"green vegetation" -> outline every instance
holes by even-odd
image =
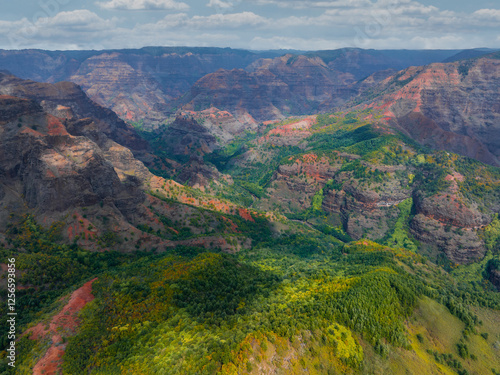
[[[483,238],[487,249],[495,253],[500,253],[500,221],[498,215],[499,214],[495,214],[491,223],[485,227],[481,233],[481,235]]]
[[[423,256],[424,246],[413,237],[418,208],[418,199],[454,199],[462,205],[490,214],[498,199],[499,170],[444,152],[432,152],[362,119],[369,111],[319,115],[310,132],[289,141],[272,130],[298,119],[289,119],[235,140],[204,159],[234,179],[211,183],[204,192],[183,185],[154,191],[147,207],[152,220],[135,225],[138,230],[157,237],[159,243],[182,241],[183,245],[158,249],[141,242],[145,253],[93,252],[61,242],[61,222],[44,229],[29,215],[10,224],[5,244],[0,244],[3,259],[16,255],[20,283],[29,287],[18,291],[21,331],[38,322],[47,323],[63,306],[61,298],[94,276],[93,293],[96,298],[81,311],[79,330],[67,340],[62,374],[215,374],[226,375],[266,373],[309,374],[434,373],[481,374],[500,366],[493,344],[500,334],[495,323],[500,317],[500,296],[489,280],[499,268],[500,220],[494,214],[490,224],[475,230],[489,252],[484,259],[460,267],[438,249],[438,265]],[[19,373],[28,373],[49,344],[48,339],[36,341],[24,337],[19,343]],[[108,229],[95,240],[106,249],[129,241]],[[468,236],[469,231],[433,219],[436,229],[455,238]],[[186,246],[214,235],[231,246],[226,254],[214,245]],[[0,373],[14,374],[3,362]],[[257,208],[246,215],[241,207]],[[160,141],[152,146],[161,149]]]
[[[394,227],[394,231],[390,238],[387,241],[387,245],[394,247],[401,247],[417,253],[418,248],[414,241],[410,238],[408,224],[413,202],[413,198],[409,198],[398,204],[398,208],[400,211],[400,215],[399,215]]]
[[[69,341],[63,373],[115,374],[123,371],[153,373],[160,371],[173,374],[184,372],[210,374],[218,372],[229,375],[234,368],[252,369],[257,363],[253,360],[258,356],[265,362],[267,347],[281,344],[284,352],[300,339],[307,344],[308,352],[296,359],[300,366],[300,358],[306,363],[312,360],[307,353],[322,353],[331,349],[334,354],[328,361],[335,371],[355,372],[364,362],[359,340],[367,340],[383,358],[396,346],[408,351],[410,347],[404,323],[412,314],[419,298],[424,295],[434,295],[472,329],[478,322],[462,303],[460,295],[446,286],[446,280],[430,279],[425,282],[403,270],[407,266],[426,271],[419,257],[406,252],[397,252],[373,243],[357,243],[340,247],[291,236],[274,240],[234,256],[209,253],[202,253],[194,257],[163,255],[151,260],[141,260],[102,275],[95,284],[96,300],[86,307],[83,316],[84,322],[80,333]],[[463,365],[459,358],[452,362],[437,353],[436,361],[458,369]],[[257,338],[258,346],[245,346],[250,337]],[[456,344],[457,355],[464,354],[464,345]]]

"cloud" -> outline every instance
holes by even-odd
[[[32,19],[24,18],[12,21],[0,20],[0,47],[8,48],[89,49],[140,47],[146,45],[169,45],[210,46],[259,49],[276,48],[309,50],[345,47],[382,48],[464,48],[481,46],[498,47],[500,43],[497,30],[500,18],[500,9],[481,9],[468,13],[442,9],[413,0],[350,0],[324,1],[316,0],[293,1],[277,0],[248,0],[244,3],[267,5],[260,8],[254,6],[252,11],[233,11],[242,0],[199,0],[204,6],[190,9],[180,0],[100,0],[103,9],[178,9],[167,14],[157,13],[164,18],[151,20],[149,14],[139,17],[133,12],[120,13],[120,18],[103,16],[108,13],[83,9],[59,12],[52,16],[40,17],[39,12]],[[207,6],[213,9],[214,14],[205,14],[208,10]]]
[[[55,48],[52,46],[59,46],[57,48],[77,49],[84,48],[85,43],[93,39],[99,40],[108,37],[116,28],[117,21],[115,18],[107,20],[100,17],[96,14],[84,9],[57,13],[54,17],[40,17],[34,23],[25,18],[20,21],[8,22],[6,21],[0,22],[0,28],[1,34],[0,40],[4,43],[8,43],[9,47],[14,49],[34,47],[39,48]]]
[[[214,0],[210,0],[208,4],[206,5],[209,7],[225,9],[233,7],[233,2],[229,1]]]
[[[34,24],[41,29],[64,29],[68,31],[75,30],[81,31],[84,29],[91,31],[95,31],[109,29],[116,25],[116,19],[106,20],[100,17],[96,14],[84,9],[82,10],[77,10],[73,11],[61,12],[52,17],[41,18]]]
[[[173,0],[111,0],[106,2],[97,2],[96,4],[100,6],[101,8],[111,10],[182,10],[187,10],[190,8],[188,4],[182,2],[178,2]]]
[[[251,26],[262,25],[267,23],[270,21],[266,18],[251,12],[242,12],[240,13],[220,14],[216,14],[208,16],[195,16],[190,20],[189,24],[196,27],[232,27],[230,28],[245,26],[249,25]]]
[[[208,16],[198,16],[188,17],[188,14],[183,13],[168,15],[162,20],[157,23],[158,26],[166,28],[181,28],[190,29],[194,28],[198,29],[227,28],[237,28],[247,26],[251,26],[264,25],[270,22],[269,20],[252,12],[240,12],[242,13],[215,14]]]
[[[481,9],[476,11],[471,15],[474,17],[480,19],[491,20],[496,21],[500,21],[500,9]]]
[[[326,8],[349,7],[358,7],[371,6],[372,4],[370,0],[343,0],[325,1],[303,0],[302,1],[296,0],[289,1],[283,0],[253,0],[253,2],[262,5],[275,5],[284,8],[300,9],[317,8]]]

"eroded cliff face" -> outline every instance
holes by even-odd
[[[322,106],[342,103],[355,93],[348,88],[355,81],[352,75],[332,70],[319,57],[311,57],[286,55],[280,58],[259,60],[249,67],[247,71],[239,69],[229,70],[219,70],[202,78],[192,87],[188,96],[180,101],[186,109],[196,110],[215,107],[227,110],[237,117],[248,115],[258,121],[278,119],[290,115],[302,115],[317,112]]]
[[[0,140],[0,170],[3,190],[10,192],[2,198],[3,226],[8,213],[26,209],[34,210],[40,215],[51,215],[79,207],[93,206],[99,204],[105,205],[125,218],[129,212],[134,211],[145,198],[138,181],[131,181],[128,177],[121,181],[112,164],[98,145],[86,137],[71,135],[63,124],[63,120],[45,112],[39,104],[31,100],[9,96],[0,96],[0,105],[2,109]],[[25,111],[19,111],[19,107],[24,107]]]
[[[250,245],[246,237],[230,244],[222,238],[224,232],[239,233],[237,226],[224,226],[219,216],[209,214],[202,229],[194,219],[199,216],[198,206],[226,213],[238,212],[238,208],[198,192],[195,199],[191,190],[170,180],[152,175],[130,149],[115,141],[110,136],[136,146],[135,138],[141,141],[133,129],[129,128],[115,116],[104,117],[109,111],[96,106],[95,116],[81,117],[79,113],[92,104],[74,84],[41,85],[9,76],[3,78],[0,91],[14,93],[24,96],[0,95],[0,231],[4,231],[8,225],[21,221],[25,214],[32,214],[39,223],[48,226],[55,222],[60,223],[65,241],[74,242],[88,249],[102,251],[111,247],[116,250],[145,249],[153,247],[163,250],[178,245],[217,247],[229,251]],[[201,158],[194,157],[181,173],[203,185],[214,176],[205,173],[219,173],[205,166]],[[168,204],[150,194],[176,201]],[[250,213],[246,212],[244,220],[253,220]],[[204,129],[193,121],[192,128]],[[58,101],[65,97],[64,106]],[[223,230],[215,232],[221,225]]]
[[[386,79],[371,90],[371,95],[381,92],[387,93],[359,108],[372,108],[378,110],[392,126],[400,129],[419,142],[430,147],[452,151],[494,165],[500,165],[500,102],[498,98],[498,88],[500,84],[500,60],[493,56],[444,64],[438,63],[423,67],[411,67]],[[370,94],[369,92],[360,96],[359,100]]]
[[[0,73],[0,94],[13,96],[32,100],[40,105],[46,112],[55,116],[63,118],[69,121],[74,118],[81,119],[89,118],[97,126],[99,131],[108,137],[133,150],[139,154],[147,151],[148,146],[146,142],[139,137],[133,128],[120,119],[115,113],[108,109],[98,105],[91,100],[76,84],[68,82],[60,82],[55,84],[41,83],[29,80],[24,80],[8,74]],[[82,135],[77,133],[80,128],[74,126],[75,135]]]
[[[90,249],[102,249],[99,238],[105,233],[111,231],[117,232],[136,231],[134,225],[144,220],[145,183],[152,177],[146,167],[134,157],[131,151],[111,138],[138,148],[144,152],[144,143],[135,132],[110,111],[92,103],[78,87],[72,83],[44,84],[19,79],[9,75],[1,75],[0,80],[0,92],[11,94],[0,96],[0,207],[0,228],[4,230],[6,225],[24,214],[33,213],[39,222],[49,225],[55,221],[63,222],[63,237],[70,241],[75,241]]]
[[[16,51],[0,51],[0,69],[5,69],[20,77],[46,82],[70,81],[79,84],[92,100],[118,114],[120,118],[128,122],[139,122],[151,125],[162,123],[175,111],[168,103],[173,99],[179,97],[189,90],[196,81],[205,75],[221,68],[228,69],[243,68],[260,57],[256,54],[246,51],[216,48],[148,47],[143,49],[131,50],[99,51],[60,51],[56,52],[36,50]]]
[[[171,98],[167,90],[163,90],[159,83],[149,74],[139,68],[135,69],[118,53],[96,55],[83,62],[78,71],[69,78],[73,82],[79,84],[94,101],[113,110],[121,118],[129,122],[135,122],[144,121],[156,123],[162,122],[170,114],[166,109],[166,104]]]
[[[191,101],[191,109],[206,109],[213,105],[223,110],[228,110],[245,125],[252,116],[258,121],[275,119],[291,114],[311,114],[343,103],[361,90],[378,82],[396,71],[414,64],[423,65],[446,59],[461,51],[381,51],[347,48],[329,51],[310,52],[304,55],[279,56],[274,51],[255,53],[250,51],[215,48],[161,47],[147,47],[141,49],[98,51],[46,51],[40,50],[0,51],[0,69],[5,69],[20,77],[47,82],[71,81],[79,84],[92,99],[101,105],[114,111],[125,121],[143,124],[148,127],[156,127],[175,114],[180,106]],[[204,95],[216,95],[226,97],[221,100],[214,99],[211,103]],[[226,81],[227,88],[217,87],[216,80]],[[358,80],[363,80],[361,84],[354,85]],[[227,107],[220,105],[228,102]],[[363,79],[374,73],[369,79]],[[214,75],[220,69],[224,70]]]
[[[401,53],[394,51],[379,51],[345,48],[340,50],[311,52],[304,55],[286,55],[274,58],[259,59],[244,69],[222,70],[206,75],[193,85],[189,93],[177,102],[191,110],[205,109],[212,106],[229,111],[238,118],[245,114],[249,114],[257,121],[278,119],[292,115],[304,115],[330,110],[344,104],[360,92],[364,92],[403,68],[417,63],[427,64],[445,59],[446,51],[434,51],[426,56],[416,51]]]

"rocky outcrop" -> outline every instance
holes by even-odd
[[[147,150],[148,144],[139,137],[133,128],[121,120],[111,111],[94,103],[77,85],[69,82],[62,82],[54,84],[41,83],[28,80],[23,80],[8,74],[0,73],[0,94],[29,99],[38,104],[44,111],[57,117],[61,117],[71,120],[72,118],[81,119],[87,118],[92,119],[95,131],[103,134],[117,142],[133,150],[139,154]],[[90,135],[84,134],[84,127],[70,125],[67,129],[75,135]],[[79,126],[87,123],[78,122]]]
[[[500,261],[499,259],[493,258],[494,259],[490,259],[486,265],[485,270],[483,276],[491,282],[500,292]]]
[[[216,138],[202,125],[192,118],[188,117],[177,117],[176,120],[160,133],[162,144],[162,148],[167,154],[177,156],[181,155],[188,156],[193,154],[202,155],[212,152],[217,146]]]
[[[442,149],[462,154],[493,165],[500,165],[500,105],[498,98],[500,83],[500,60],[493,54],[482,58],[448,63],[437,63],[422,67],[412,67],[391,76],[358,97],[357,102],[365,100],[369,97],[380,96],[374,100],[370,99],[358,108],[371,108],[380,112],[388,123],[404,132],[422,144],[438,149]]]
[[[353,177],[350,172],[340,172],[335,179],[341,188],[327,190],[323,202],[323,209],[327,212],[337,213],[341,215],[346,232],[354,239],[366,238],[377,239],[381,238],[387,234],[391,226],[390,222],[397,218],[399,211],[395,206],[411,196],[411,191],[406,188],[407,180],[388,176],[384,178],[384,182],[363,182]],[[377,166],[371,166],[374,170]]]
[[[489,276],[490,277],[489,279],[492,283],[492,284],[496,286],[499,291],[500,291],[500,270],[492,270]]]
[[[169,171],[171,174],[175,175],[177,180],[182,183],[186,183],[192,186],[203,187],[208,185],[211,180],[220,178],[220,174],[215,167],[207,165],[203,160],[203,156],[212,152],[221,146],[210,130],[190,116],[178,116],[175,121],[165,128],[158,132],[158,138],[161,145],[161,151],[170,157],[177,159],[180,163],[175,162],[171,163],[174,170]],[[204,125],[204,121],[200,120]]]
[[[212,180],[217,180],[222,176],[219,172],[215,167],[207,165],[200,156],[192,155],[189,161],[181,167],[179,168],[179,172],[176,177],[179,182],[198,188],[203,188],[209,185]]]
[[[239,118],[255,113],[267,120],[300,110],[312,113],[320,106],[329,106],[340,103],[357,91],[347,84],[358,81],[376,72],[389,69],[400,70],[412,65],[423,65],[444,60],[461,51],[441,51],[380,51],[351,48],[307,53],[303,56],[278,57],[280,52],[272,51],[259,53],[225,48],[168,47],[147,47],[142,49],[95,51],[54,51],[32,50],[10,51],[0,50],[0,69],[5,69],[22,78],[52,83],[62,81],[71,81],[80,85],[92,100],[114,111],[124,120],[130,122],[142,122],[147,126],[157,126],[176,111],[176,104],[172,104],[172,100],[182,97],[201,78],[220,69],[225,69],[229,85],[238,78],[242,84],[249,81],[231,69],[244,69],[255,74],[257,85],[264,85],[260,90],[243,85],[238,96],[246,98],[239,106],[231,105],[239,111],[231,113]],[[275,109],[266,102],[270,94],[278,96],[273,103]],[[195,103],[209,108],[204,98],[198,97]],[[388,74],[378,74],[377,81]],[[199,87],[195,92],[202,94]],[[266,95],[261,97],[252,94]]]
[[[487,215],[483,214],[477,210],[472,203],[460,196],[451,192],[438,194],[428,197],[418,191],[414,196],[415,208],[416,213],[419,213],[445,224],[463,228],[479,228],[483,227],[491,222],[491,218]]]
[[[248,114],[258,121],[264,121],[283,117],[287,115],[299,115],[310,114],[318,111],[323,103],[343,103],[345,99],[351,96],[355,92],[349,92],[349,87],[354,81],[353,77],[331,69],[318,57],[311,57],[286,55],[280,58],[261,60],[250,67],[248,72],[240,69],[228,70],[219,70],[200,79],[191,89],[188,96],[182,98],[181,103],[185,103],[184,108],[197,110],[212,107],[220,108],[228,111],[237,117]]]
[[[412,233],[416,239],[437,249],[444,252],[449,260],[456,264],[460,264],[469,263],[480,259],[486,254],[486,249],[483,242],[478,236],[476,231],[459,227],[448,226],[439,221],[421,214],[417,214],[410,223],[410,228]]]
[[[40,212],[62,212],[73,207],[91,206],[105,201],[112,202],[125,211],[134,209],[136,205],[144,200],[143,194],[139,188],[131,189],[120,181],[113,167],[97,144],[84,137],[77,137],[69,134],[60,119],[48,114],[38,107],[38,112],[30,112],[37,105],[25,99],[9,97],[0,101],[0,106],[5,114],[12,107],[15,111],[1,119],[0,148],[0,173],[3,177],[2,184],[7,188],[15,188],[19,186],[18,195],[26,202],[27,206]],[[20,107],[26,107],[29,111],[22,113],[16,111]]]
[[[211,107],[202,111],[188,111],[190,110],[181,111],[178,117],[191,118],[193,119],[203,126],[210,134],[216,138],[218,147],[222,147],[236,137],[244,135],[247,131],[254,131],[258,129],[258,123],[250,116],[240,116],[237,118],[227,111],[221,110],[215,107]]]

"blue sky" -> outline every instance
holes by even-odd
[[[216,0],[98,0],[94,1],[70,0],[24,0],[20,2],[0,0],[0,48],[7,49],[35,48],[50,49],[89,49],[134,48],[150,45],[175,46],[212,46],[241,48],[258,50],[269,49],[289,49],[312,50],[351,47],[386,49],[416,49],[433,48],[452,49],[482,47],[500,48],[500,2],[496,0],[455,1],[409,0]]]

